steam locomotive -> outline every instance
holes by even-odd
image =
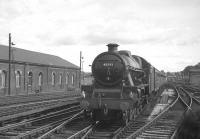
[[[109,50],[100,54],[95,58],[92,64],[92,74],[94,78],[92,85],[86,85],[82,86],[82,93],[84,97],[81,102],[81,107],[86,111],[91,111],[91,116],[95,121],[110,120],[121,120],[125,125],[130,120],[137,116],[142,109],[148,102],[150,96],[152,92],[157,90],[160,85],[166,81],[166,76],[155,68],[143,58],[135,55],[131,55],[131,51],[118,51],[118,44],[111,43],[107,45]]]

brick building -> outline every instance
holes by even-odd
[[[11,94],[8,94],[8,57],[8,46],[0,45],[0,96],[5,95],[31,94],[32,93],[55,92],[66,92],[70,90],[74,90],[79,88],[79,67],[57,56],[36,52],[26,50],[12,47],[11,54]]]
[[[92,73],[88,72],[82,72],[81,77],[81,85],[91,85],[92,84],[94,79],[92,75]]]
[[[198,69],[191,69],[189,72],[189,83],[195,85],[200,86],[200,68]]]
[[[190,84],[200,86],[200,63],[199,63],[194,66],[189,66],[185,68],[182,72],[184,79],[185,82]]]

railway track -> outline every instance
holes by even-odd
[[[151,138],[156,139],[171,139],[175,137],[178,127],[180,123],[183,118],[183,115],[189,111],[190,111],[193,104],[193,98],[187,93],[180,90],[180,87],[178,91],[176,88],[176,92],[178,92],[178,96],[176,100],[167,108],[157,116],[151,121],[146,124],[137,130],[133,132],[132,133],[132,134],[127,137],[128,136],[123,136],[119,138],[128,138],[147,139]],[[180,105],[180,101],[182,103],[182,107],[175,105]],[[183,106],[183,104],[185,106],[185,110]]]
[[[99,122],[99,123],[95,125],[92,129],[87,132],[82,138],[93,139],[109,139],[113,137],[117,132],[121,130],[122,126],[123,125],[119,122],[109,122],[111,123],[107,122],[109,123],[103,122]]]
[[[12,106],[8,106],[7,108],[0,108],[0,125],[2,126],[8,123],[21,120],[22,119],[32,117],[41,113],[44,113],[44,111],[49,111],[47,110],[52,109],[56,107],[60,107],[66,105],[74,103],[78,103],[77,102],[76,98],[69,98],[71,99],[54,100],[42,102],[32,103],[16,105]]]
[[[136,119],[129,122],[128,126],[124,127],[123,126],[119,121],[113,122],[115,121],[108,123],[104,122],[100,122],[97,124],[86,133],[82,138],[82,139],[86,138],[87,139],[102,139],[119,138],[123,138],[122,136],[123,132],[129,133],[127,132],[132,132],[133,131],[128,131],[130,128],[134,126],[135,129],[137,129],[144,125],[152,119],[154,115],[148,115],[150,114],[145,115],[147,113],[144,111],[148,110],[149,111],[153,111],[153,107],[151,106],[152,104],[145,108],[143,112],[146,113],[143,115],[141,115],[136,118]],[[171,99],[174,99],[174,97],[173,95]],[[159,101],[163,101],[162,99]],[[169,101],[170,103],[173,101]],[[161,111],[163,110],[161,109],[160,109]],[[165,104],[160,104],[163,105]],[[122,134],[120,134],[121,132]],[[154,107],[154,104],[153,105]]]
[[[159,124],[160,123],[164,121],[162,120],[168,119],[169,121],[169,117],[173,117],[170,112],[167,115],[167,111],[171,109],[171,108],[178,100],[179,96],[175,94],[171,96],[167,102],[169,102],[164,104],[158,103],[154,108],[154,109],[151,114],[144,115],[140,115],[127,126],[123,129],[119,133],[114,136],[115,139],[135,138],[140,138],[139,135],[143,133],[144,134],[146,134],[145,131],[148,127],[152,127],[155,123],[158,123],[157,127],[151,129],[155,129],[160,130],[160,134],[162,130],[163,130],[164,132],[164,126],[167,126],[165,125]],[[163,102],[163,98],[166,98],[164,97],[161,98],[160,102]],[[149,132],[147,129],[147,133],[152,131],[149,130]],[[160,119],[160,121],[157,120]],[[167,121],[166,124],[168,123]],[[165,96],[164,94],[163,96]],[[161,131],[161,127],[162,129]]]
[[[44,107],[48,107],[49,106],[58,104],[66,102],[72,100],[74,100],[80,97],[72,97],[74,98],[63,99],[47,100],[49,101],[45,100],[47,101],[33,102],[23,104],[19,104],[15,105],[7,106],[0,107],[0,117],[1,117],[14,114],[21,112],[22,112],[26,111],[40,108]]]
[[[11,139],[23,139],[27,138],[28,139],[32,138],[36,138],[50,130],[64,121],[72,117],[72,115],[73,115],[81,111],[81,109],[79,105],[74,105],[70,107],[69,107],[66,109],[64,109],[57,111],[44,115],[40,115],[39,117],[33,118],[19,122],[20,123],[11,124],[1,127],[0,128],[0,138]]]
[[[90,121],[78,120],[77,119],[78,122],[72,119],[71,121],[64,122],[64,123],[53,129],[39,138],[40,139],[68,138],[68,139],[77,138],[86,139],[84,138],[91,139],[101,139],[120,138],[126,138],[134,132],[141,128],[151,121],[161,112],[165,109],[170,107],[170,103],[174,103],[174,100],[176,97],[172,95],[169,99],[169,104],[159,104],[158,107],[162,106],[157,113],[154,113],[155,115],[146,114],[138,116],[135,120],[133,120],[125,127],[122,126],[120,122],[112,122],[108,123],[104,122],[100,122],[94,123],[89,120]],[[162,99],[160,101],[164,102]],[[153,107],[152,110],[153,112]]]
[[[193,103],[194,98],[191,98],[191,95],[179,88],[180,89],[176,89],[177,94],[170,96],[167,100],[168,103],[160,104],[160,103],[155,106],[151,114],[144,113],[136,117],[134,120],[130,121],[128,125],[124,127],[118,122],[109,122],[111,123],[100,122],[94,123],[91,119],[87,119],[83,120],[83,116],[81,112],[60,124],[61,125],[55,126],[49,131],[39,137],[38,135],[38,139],[63,139],[65,138],[70,139],[74,138],[89,139],[108,139],[112,138],[116,139],[131,138],[143,139],[147,138],[162,139],[171,139],[175,137],[179,125],[182,119],[184,114],[192,109]],[[166,102],[161,97],[160,102]],[[154,109],[160,109],[155,112],[154,113]]]
[[[83,111],[81,111],[81,112],[75,115],[69,119],[65,121],[48,132],[38,138],[39,139],[62,139],[66,138],[69,139],[80,138],[82,137],[90,130],[95,126],[95,123],[90,119],[84,119]]]
[[[184,85],[182,88],[182,90],[184,90],[186,92],[190,94],[195,98],[200,101],[200,89],[198,88],[196,88],[189,86]]]
[[[172,111],[168,112],[161,117],[155,121],[150,125],[149,126],[147,125],[141,132],[140,130],[135,132],[135,134],[130,137],[130,136],[127,138],[132,138],[143,139],[147,138],[158,139],[169,139],[173,134],[176,131],[178,122],[179,121],[179,117],[181,117],[183,113],[181,112],[183,111]]]
[[[182,92],[176,88],[176,92],[178,92],[178,96],[176,100],[171,106],[162,113],[156,117],[152,123],[146,125],[142,128],[140,129],[130,136],[128,137],[131,138],[143,139],[147,138],[160,139],[170,139],[174,137],[176,133],[180,122],[182,120],[185,109],[180,107],[180,106],[177,107],[176,105],[180,105],[180,101],[185,105],[187,110],[191,108],[190,107],[192,103],[191,98],[187,96],[182,94]]]
[[[191,107],[191,111],[194,111],[199,110],[200,101],[199,96],[200,95],[196,95],[194,92],[190,92],[185,89],[183,88],[185,87],[180,87],[180,90],[183,90],[181,91],[189,95],[190,95],[191,99],[192,99],[192,103],[190,107]]]

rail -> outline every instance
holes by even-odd
[[[87,131],[83,137],[80,138],[82,139],[86,139],[88,136],[89,138],[89,136],[92,132],[92,131],[99,123],[99,121],[98,121],[91,127],[93,128],[91,128]]]
[[[181,96],[180,99],[185,106],[186,104],[187,109],[186,111],[187,113],[190,109],[191,110],[192,101],[192,97],[188,94],[187,94],[190,98],[190,102],[189,106]]]
[[[31,123],[32,123],[43,120],[44,119],[53,117],[59,115],[57,114],[62,114],[66,112],[67,113],[68,113],[70,109],[79,108],[79,106],[72,106],[72,107],[65,109],[54,112],[43,116],[34,118],[29,120],[23,121],[15,124],[11,124],[7,126],[1,127],[0,128],[0,133],[7,131],[11,129],[13,129],[17,127],[31,125]]]
[[[142,127],[135,132],[128,136],[127,139],[131,139],[134,138],[139,134],[145,129],[152,124],[165,113],[172,107],[176,104],[179,99],[179,97],[180,97],[178,93],[177,93],[178,95],[175,101],[164,110],[158,115],[152,119],[152,120]],[[176,90],[175,88],[176,92],[178,91]]]
[[[186,112],[186,113],[190,111],[191,110],[192,110],[193,99],[196,103],[200,104],[200,101],[192,94],[188,91],[182,87],[180,87],[181,90],[187,94],[190,98],[190,103]],[[175,139],[176,137],[176,135],[178,131],[178,128],[173,134],[170,139]]]
[[[80,131],[68,138],[66,139],[74,139],[78,137],[80,137],[80,135],[84,133],[85,132],[86,132],[92,128],[92,125],[89,126]]]
[[[196,102],[200,104],[200,100],[199,100],[193,95],[190,96],[196,101]],[[186,89],[182,88],[181,89],[189,94],[189,93]]]
[[[52,133],[57,131],[58,130],[62,129],[64,125],[68,123],[78,116],[84,112],[84,110],[82,110],[82,111],[74,115],[70,118],[61,124],[57,126],[51,130],[40,137],[37,139],[45,139],[49,137],[49,135],[50,137]]]

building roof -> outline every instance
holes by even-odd
[[[52,55],[48,54],[26,50],[14,47],[12,47],[11,54],[11,58],[13,61],[22,62],[32,63],[37,64],[41,64],[45,65],[54,66],[70,68],[74,68],[78,69],[79,67],[74,64],[71,63],[57,56]],[[0,45],[0,60],[8,60],[8,51],[9,47],[4,45]]]
[[[200,63],[197,64],[193,66],[189,66],[185,67],[186,68],[182,71],[183,73],[184,74],[189,74],[189,72],[198,72],[199,74],[200,70]]]
[[[190,69],[189,72],[199,72],[200,74],[200,69]]]

